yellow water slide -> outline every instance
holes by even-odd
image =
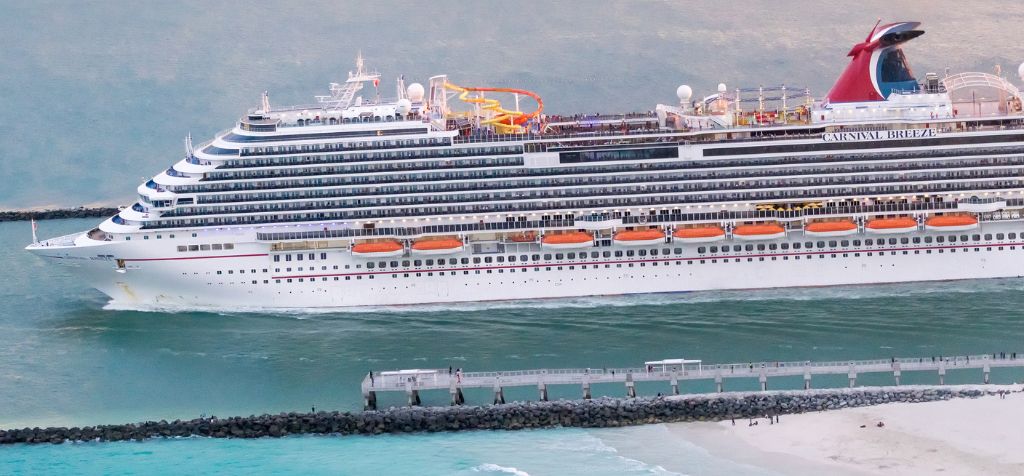
[[[543,109],[543,103],[540,96],[530,91],[508,88],[461,87],[450,83],[444,83],[445,88],[460,93],[457,99],[470,104],[479,105],[481,109],[494,114],[485,120],[481,121],[481,125],[492,125],[498,133],[523,133],[527,131],[523,126],[526,122],[539,116]],[[526,112],[509,110],[502,107],[501,102],[496,99],[482,97],[484,92],[508,93],[525,95],[536,101],[537,107],[534,111]],[[476,95],[471,93],[481,93]]]

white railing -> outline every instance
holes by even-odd
[[[909,358],[827,361],[783,361],[712,364],[659,365],[648,367],[618,368],[572,368],[530,369],[502,371],[464,372],[457,369],[435,369],[374,373],[372,378],[368,375],[362,382],[362,391],[399,391],[462,388],[483,388],[525,386],[534,386],[544,384],[572,384],[640,381],[699,380],[738,378],[756,378],[761,376],[808,375],[839,375],[903,371],[937,371],[941,374],[947,369],[986,369],[992,367],[1024,367],[1024,352],[991,355],[941,356]]]

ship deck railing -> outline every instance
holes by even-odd
[[[600,189],[616,188],[623,183],[593,184],[594,190],[584,189],[576,190],[572,193],[559,193],[555,191],[545,194],[516,196],[492,199],[492,203],[547,200],[589,199],[611,195],[619,197],[688,193],[705,193],[746,190],[760,190],[786,188],[793,189],[804,187],[845,187],[893,183],[888,177],[876,178],[854,176],[841,181],[815,181],[807,183],[797,183],[782,187],[775,185],[767,185],[753,186],[745,184],[701,184],[702,180],[691,180],[683,184],[663,185],[654,184],[644,188],[611,191]],[[428,192],[414,190],[407,193],[393,193],[397,196],[413,195],[417,199],[408,201],[405,205],[455,205],[474,201],[461,196],[442,195],[448,191],[435,192],[433,197],[424,197]],[[325,210],[332,207],[324,205],[323,201],[336,201],[337,199],[326,198],[319,202],[315,199],[304,202],[296,202],[287,206],[265,204],[260,208],[241,211],[256,212],[265,212],[276,211],[283,212]],[[1019,172],[1015,170],[995,171],[988,170],[983,173],[962,177],[966,179],[1010,179],[1020,177]],[[189,211],[182,214],[171,212],[161,215],[166,217],[203,216],[221,215],[231,213],[223,210],[206,209]],[[912,181],[916,183],[931,183],[951,180],[948,176],[930,176],[928,177],[915,177]],[[368,203],[366,204],[345,204],[339,207],[351,209],[362,208],[375,208],[380,204]],[[639,183],[652,183],[650,180]],[[359,193],[351,196],[358,197]],[[955,190],[951,188],[943,190]]]
[[[781,211],[762,210],[758,211],[732,211],[626,216],[620,213],[614,214],[583,215],[572,220],[539,220],[487,223],[468,223],[405,227],[384,227],[368,229],[358,228],[333,229],[329,228],[318,230],[286,232],[257,232],[257,239],[261,241],[275,241],[343,238],[410,237],[423,235],[480,232],[537,230],[574,228],[585,222],[621,221],[622,226],[649,225],[667,223],[715,223],[731,221],[797,221],[820,216],[850,216],[871,214],[882,215],[951,211],[959,209],[957,202],[923,202],[919,203],[897,203],[811,208],[801,210]],[[1024,199],[1004,199],[1008,206],[1024,207]],[[995,217],[983,215],[981,221],[992,221],[1006,219],[1000,216]]]
[[[573,132],[546,133],[500,134],[491,133],[488,129],[478,129],[468,136],[455,137],[455,144],[515,141],[526,141],[574,140],[628,138],[649,135],[655,137],[679,137],[681,143],[716,144],[765,140],[816,138],[820,136],[820,130],[830,127],[841,127],[845,130],[876,130],[899,119],[888,118],[870,123],[850,124],[841,122],[813,123],[804,122],[753,124],[724,128],[689,128],[685,129],[649,128],[623,130],[615,126],[622,123],[613,121],[590,124],[586,120],[555,123],[555,127],[568,128]],[[941,132],[1013,130],[1024,128],[1024,115],[1019,114],[1004,114],[982,117],[961,117],[914,121],[930,124]],[[713,134],[749,132],[750,136],[721,139],[714,138]],[[956,127],[958,123],[968,124],[963,130]],[[794,132],[808,129],[818,131],[806,133]],[[626,124],[636,124],[635,120]]]
[[[74,246],[75,242],[75,239],[82,235],[82,231],[60,236],[37,241],[34,245],[42,247],[57,246],[63,247]]]

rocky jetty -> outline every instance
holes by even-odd
[[[57,219],[80,218],[88,218],[107,217],[112,216],[118,212],[118,208],[108,207],[78,207],[80,208],[62,209],[36,210],[4,211],[0,211],[0,222],[9,221],[27,221],[32,219],[39,220]]]
[[[631,399],[609,398],[570,401],[522,402],[483,406],[424,407],[395,407],[380,411],[297,413],[224,418],[211,417],[197,419],[67,428],[32,428],[0,430],[0,444],[33,443],[61,443],[71,441],[121,441],[179,437],[252,438],[315,434],[320,435],[360,435],[471,430],[511,430],[553,427],[617,427],[642,424],[695,421],[709,421],[822,411],[897,402],[924,402],[963,398],[975,398],[996,392],[975,386],[958,387],[891,387],[797,391],[743,392]]]

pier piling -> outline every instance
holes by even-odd
[[[990,365],[986,362],[983,368],[983,378],[984,384],[989,384],[990,382]]]
[[[849,383],[849,387],[854,388],[856,384],[857,373],[856,372],[854,365],[851,363],[848,374]]]
[[[461,387],[452,386],[450,389],[451,401],[451,405],[455,406],[458,405],[464,405],[465,401],[464,395]]]
[[[625,384],[627,392],[627,396],[630,398],[636,398],[636,394],[635,383],[633,380],[632,373],[627,374]]]
[[[810,390],[811,388],[811,375],[809,371],[810,370],[805,370],[803,377],[804,385],[804,390]]]
[[[544,382],[540,382],[539,384],[538,382],[538,387],[539,397],[540,401],[548,401],[548,393],[546,385]]]
[[[761,373],[759,376],[759,380],[761,391],[767,391],[768,388],[767,383],[767,376],[764,372],[763,369]]]
[[[720,372],[716,373],[715,377],[716,391],[721,394],[724,390],[724,385],[722,376]],[[678,387],[678,385],[674,383],[676,390]],[[675,393],[678,394],[678,392]]]
[[[364,393],[364,410],[376,410],[377,406],[377,399],[375,391],[369,391]]]
[[[939,385],[944,385],[944,380],[946,372],[945,363],[944,359],[943,361],[940,361],[938,369],[939,383]]]

